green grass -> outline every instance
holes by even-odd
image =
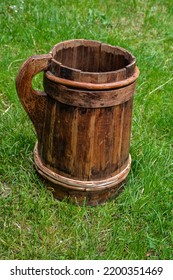
[[[173,31],[173,8],[171,0],[152,0],[146,1],[138,0],[110,1],[94,0],[90,1],[42,0],[34,1],[14,0],[8,0],[0,2],[0,62],[1,66],[0,71],[0,259],[172,259],[173,237],[173,108]],[[131,144],[132,166],[125,189],[120,196],[104,205],[95,207],[79,207],[72,204],[55,200],[52,196],[44,187],[33,167],[33,149],[36,138],[32,125],[18,99],[15,88],[15,78],[22,62],[31,55],[35,54],[48,53],[55,43],[74,38],[82,38],[99,40],[114,45],[118,45],[131,51],[137,58],[137,63],[140,71],[134,103],[132,135]],[[34,79],[34,86],[42,88],[40,75]]]

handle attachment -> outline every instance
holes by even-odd
[[[50,62],[52,58],[52,54],[45,54],[41,55],[38,55],[29,57],[23,64],[20,69],[16,79],[16,89],[20,100],[25,110],[28,114],[34,126],[37,133],[38,139],[39,140],[41,140],[41,137],[46,104],[46,93],[36,90],[35,91],[32,87],[32,80],[35,75],[42,71],[48,70]]]

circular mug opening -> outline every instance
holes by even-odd
[[[77,40],[71,40],[60,43],[54,46],[52,53],[53,57],[50,68],[51,73],[54,75],[62,78],[76,81],[96,83],[105,83],[122,80],[127,78],[133,75],[135,71],[136,61],[135,57],[131,53],[124,49],[116,46],[113,46],[96,41],[79,39]]]

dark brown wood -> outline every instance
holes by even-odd
[[[94,108],[109,107],[121,104],[122,103],[127,101],[132,98],[132,97],[135,93],[135,89],[136,85],[135,82],[126,86],[126,90],[122,87],[111,90],[87,90],[71,88],[60,84],[59,83],[55,83],[49,79],[47,75],[45,75],[44,78],[44,84],[45,92],[54,99],[62,103],[73,106],[88,108]]]
[[[47,70],[52,56],[51,54],[45,54],[47,55],[42,55],[32,56],[24,62],[17,76],[16,81],[16,87],[19,98],[24,108],[28,114],[30,118],[33,123],[37,133],[38,139],[41,140],[41,138],[43,127],[43,121],[45,113],[46,103],[46,94],[43,92],[41,92],[32,88],[32,78],[39,72]]]
[[[56,83],[57,83],[68,86],[71,88],[89,89],[94,90],[100,90],[113,89],[123,87],[135,82],[139,75],[139,71],[137,67],[135,67],[135,72],[133,75],[126,79],[126,78],[123,80],[105,83],[98,83],[84,82],[80,82],[66,79],[55,76],[49,71],[48,70],[45,74],[47,78]],[[121,74],[120,76],[122,77]],[[108,74],[109,76],[109,73]],[[124,77],[124,74],[123,75]]]
[[[130,169],[131,161],[130,157],[127,166],[123,168],[123,170],[116,175],[105,180],[93,181],[85,181],[75,180],[67,177],[63,177],[63,176],[54,172],[45,166],[41,160],[38,154],[38,148],[36,143],[34,154],[35,166],[42,179],[45,181],[48,188],[53,194],[55,198],[61,200],[65,198],[74,203],[81,205],[86,204],[86,205],[95,206],[115,197],[123,190],[125,181],[127,176]]]
[[[78,82],[93,83],[98,84],[105,83],[109,83],[123,80],[130,77],[135,73],[136,61],[135,57],[129,52],[124,49],[119,47],[101,43],[102,42],[83,40],[71,40],[61,43],[57,44],[52,50],[53,59],[50,67],[50,71],[57,77]]]
[[[34,56],[28,59],[23,65],[18,75],[16,85],[19,97],[25,109],[29,115],[35,127],[38,137],[38,142],[35,147],[34,154],[35,165],[39,174],[46,180],[46,184],[53,188],[54,196],[62,200],[65,195],[83,205],[85,198],[88,205],[97,205],[118,194],[130,170],[131,158],[129,153],[132,115],[133,96],[135,92],[136,80],[139,74],[135,58],[127,51],[119,47],[115,47],[95,41],[81,40],[71,40],[56,45],[48,55]],[[40,71],[44,71],[44,92],[40,93],[32,88],[32,77]]]

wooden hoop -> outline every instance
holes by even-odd
[[[102,180],[85,181],[77,180],[65,177],[59,174],[54,172],[46,167],[39,156],[38,151],[38,143],[36,143],[34,150],[34,160],[36,169],[40,175],[41,175],[46,179],[47,179],[55,184],[71,189],[79,191],[86,191],[84,192],[91,191],[95,191],[107,189],[119,184],[123,181],[124,181],[128,174],[130,170],[131,164],[131,158],[130,154],[124,169],[119,173],[106,179]]]
[[[137,66],[136,65],[135,72],[131,77],[130,77],[124,80],[119,81],[115,82],[106,83],[100,84],[88,83],[84,82],[80,82],[69,80],[55,76],[49,71],[46,71],[45,76],[52,81],[56,83],[75,88],[89,89],[94,90],[101,90],[110,89],[114,89],[126,86],[134,82],[138,78],[139,74],[139,70]]]

